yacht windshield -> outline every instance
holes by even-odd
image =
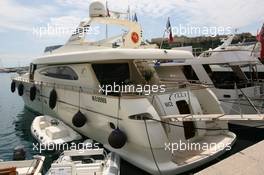
[[[237,86],[237,88],[241,88],[250,86],[248,79],[244,72],[242,70],[240,66],[236,65],[232,66],[226,65],[203,65],[204,68],[214,84],[215,87],[222,89],[234,89],[236,84]]]
[[[128,28],[124,27],[120,25],[112,24],[105,24],[97,22],[94,22],[90,24],[85,31],[86,31],[84,37],[86,42],[105,42],[107,39],[111,43],[119,44],[123,42],[123,41],[122,37],[129,31]]]

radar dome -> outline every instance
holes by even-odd
[[[90,17],[105,17],[106,15],[106,9],[103,3],[99,1],[95,1],[91,3],[89,9],[89,13]]]

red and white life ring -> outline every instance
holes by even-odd
[[[131,39],[134,43],[138,43],[139,39],[139,35],[135,32],[132,32],[131,37]]]

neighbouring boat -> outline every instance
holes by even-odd
[[[233,53],[233,58],[235,56],[237,52],[241,52],[238,54],[243,55],[245,56],[243,57],[255,57],[259,62],[260,50],[260,43],[258,42],[245,42],[245,40],[236,44],[232,44],[233,41],[236,36],[237,35],[233,34],[228,36],[226,37],[228,38],[224,38],[221,40],[222,44],[215,48],[214,49],[210,48],[209,50],[205,51],[199,55],[199,58],[204,57],[209,57],[213,55],[217,55],[220,52],[225,52],[229,54],[230,57]],[[235,52],[232,53],[232,50],[233,51]],[[246,69],[245,71],[247,71]]]
[[[227,63],[232,64],[232,62],[228,62],[230,59],[238,58],[237,63],[233,64],[240,67],[236,70],[232,68],[234,66],[226,66],[226,64],[210,65],[212,72],[216,78],[210,77],[218,89],[216,93],[224,107],[225,112],[234,114],[235,113],[249,114],[260,113],[264,113],[263,107],[264,103],[263,102],[264,97],[263,93],[264,85],[263,81],[264,79],[264,65],[259,61],[260,56],[260,52],[261,42],[245,42],[245,41],[235,44],[231,44],[236,35],[231,35],[221,41],[224,42],[219,46],[215,48],[204,52],[198,57],[199,59],[208,58],[214,58],[222,59],[226,57]],[[241,75],[245,77],[244,80],[243,87],[237,87],[237,90],[234,86],[228,89],[224,88],[224,82],[222,87],[218,77],[222,77],[223,80],[227,78],[223,77],[234,77],[233,74],[236,76],[239,74],[238,71],[242,71]],[[251,127],[256,127],[261,125],[264,123],[261,121],[229,121],[229,123]],[[256,59],[256,64],[250,61]],[[246,64],[245,60],[249,61],[251,62]],[[239,62],[240,57],[241,59],[242,57],[241,64]],[[229,85],[233,82],[229,80]],[[246,95],[248,99],[242,97]]]
[[[157,67],[157,71],[163,74],[162,77],[173,79],[177,73],[177,69],[183,69],[184,75],[176,77],[175,81],[183,81],[198,82],[210,85],[211,88],[221,102],[224,111],[228,114],[255,114],[263,112],[264,86],[263,80],[264,78],[264,66],[258,59],[258,43],[247,43],[231,44],[235,36],[236,35],[231,35],[222,40],[222,44],[214,49],[210,49],[202,53],[199,57],[195,57],[191,60],[178,64],[176,60],[173,64],[161,64],[161,67]],[[167,76],[161,72],[164,69],[171,70],[171,74],[167,73]]]
[[[45,160],[45,157],[43,156],[33,156],[33,158],[32,160],[28,160],[10,161],[6,161],[0,162],[0,174],[3,175],[29,175],[27,174],[34,175],[41,175],[41,172],[44,160]]]
[[[39,116],[35,118],[34,119],[31,126],[31,132],[38,142],[47,147],[47,148],[56,146],[57,145],[61,145],[64,143],[68,143],[74,141],[76,141],[82,139],[82,136],[71,128],[58,119],[45,115],[46,116]]]
[[[93,175],[97,174],[104,175],[119,175],[120,173],[120,159],[118,155],[114,153],[110,153],[108,154],[103,150],[105,149],[84,149],[82,150],[70,150],[64,151],[60,157],[53,163],[52,163],[50,168],[46,175],[62,175],[60,174],[67,175]]]
[[[255,58],[257,60],[255,65],[251,65],[253,64],[245,65],[241,65],[241,69],[245,74],[250,81],[253,77],[254,77],[259,80],[263,80],[264,78],[264,66],[260,61],[259,59],[260,55],[260,43],[258,42],[246,42],[244,41],[240,43],[236,44],[232,44],[233,39],[237,36],[235,35],[231,35],[221,41],[224,42],[219,46],[213,49],[210,49],[204,52],[197,57],[200,58],[210,58],[227,59],[225,60],[231,59],[231,60],[235,58],[238,59],[242,58],[243,62],[246,59],[251,60]],[[217,65],[219,66],[215,66],[215,70],[219,72],[224,72],[227,74],[231,74],[232,70],[225,67],[227,66],[223,65]]]
[[[168,63],[161,63],[157,66],[155,68],[159,76],[163,79],[176,82],[183,81],[207,84],[216,95],[220,101],[223,108],[226,114],[256,114],[261,113],[264,96],[264,84],[262,79],[256,75],[258,71],[257,66],[261,66],[258,60],[253,57],[248,56],[244,56],[243,52],[239,51],[232,51],[232,53],[228,51],[220,52],[209,57],[202,57],[189,59],[184,62],[172,61]],[[251,70],[248,74],[245,70]],[[182,74],[178,73],[182,71]]]
[[[214,93],[204,85],[176,82],[162,81],[151,64],[154,60],[177,60],[183,62],[193,58],[192,53],[185,51],[152,49],[142,45],[140,25],[136,22],[107,15],[104,5],[98,2],[90,4],[90,19],[81,22],[78,28],[91,27],[93,23],[99,23],[108,27],[112,25],[125,27],[126,31],[117,37],[110,37],[103,40],[93,42],[85,40],[84,35],[86,30],[82,30],[78,33],[73,34],[67,43],[63,46],[51,49],[42,56],[32,62],[29,73],[14,78],[11,87],[12,92],[17,91],[24,101],[26,106],[40,113],[52,116],[61,120],[78,132],[100,143],[109,150],[116,153],[129,162],[142,169],[152,174],[177,174],[191,169],[213,160],[231,147],[235,141],[236,135],[228,130],[227,121],[209,120],[200,120],[201,117],[212,117],[219,118],[224,116],[220,103]],[[179,149],[181,145],[185,145],[187,149]]]

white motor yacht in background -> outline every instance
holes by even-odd
[[[236,44],[231,44],[236,35],[231,35],[222,40],[222,44],[214,49],[210,49],[204,52],[198,57],[183,64],[178,65],[184,70],[184,75],[183,80],[194,81],[198,81],[212,86],[212,88],[221,102],[225,113],[230,114],[251,114],[262,113],[264,109],[263,102],[263,95],[264,65],[258,60],[259,50],[259,43],[252,42],[248,43],[244,42]]]
[[[103,150],[105,149],[88,149],[84,150],[68,150],[63,152],[57,160],[53,163],[52,163],[50,168],[46,175],[85,175],[119,175],[120,173],[120,160],[118,155],[114,153],[110,153],[108,154]]]
[[[201,165],[214,159],[229,149],[235,141],[236,135],[228,130],[227,120],[231,118],[240,118],[240,116],[226,116],[216,96],[207,86],[182,82],[162,81],[151,63],[155,60],[176,60],[181,63],[193,59],[192,53],[186,51],[151,49],[147,49],[142,45],[140,25],[136,22],[121,18],[109,17],[103,4],[99,2],[93,2],[90,6],[90,18],[80,23],[80,28],[86,27],[96,23],[126,27],[128,29],[117,37],[110,37],[103,40],[93,42],[85,40],[84,36],[85,30],[75,33],[63,47],[52,49],[44,55],[34,60],[30,66],[30,73],[13,78],[11,86],[12,93],[17,89],[18,93],[23,99],[26,106],[40,113],[56,117],[84,135],[103,144],[105,148],[120,155],[123,159],[152,174],[174,174],[181,173]],[[194,148],[176,149],[174,145],[201,145]],[[250,118],[261,119],[264,117],[257,115],[243,115],[243,119]],[[183,74],[179,68],[177,75]]]
[[[255,65],[257,66],[255,67],[246,66],[244,67],[240,67],[249,79],[252,74],[253,71],[255,73],[257,78],[263,81],[264,77],[264,66],[260,61],[259,59],[260,55],[260,42],[246,42],[244,41],[240,43],[234,44],[232,44],[232,42],[236,36],[237,35],[231,35],[221,41],[224,42],[219,46],[213,49],[210,49],[200,54],[198,58],[217,58],[221,59],[221,57],[230,58],[234,58],[238,57],[249,58],[249,59],[254,58],[260,63]],[[225,72],[233,72],[229,69],[224,69],[224,66],[221,66]],[[218,66],[218,71],[221,71]]]
[[[263,91],[264,85],[261,79],[257,77],[257,72],[253,72],[260,63],[253,57],[246,56],[245,58],[243,53],[237,52],[236,54],[227,52],[219,52],[208,57],[202,57],[190,59],[183,62],[179,62],[176,60],[173,62],[165,63],[161,63],[157,66],[155,66],[159,76],[164,79],[177,82],[178,81],[185,81],[202,83],[210,86],[210,88],[216,95],[221,102],[223,108],[226,114],[254,114],[261,113],[263,102]],[[244,70],[247,69],[253,70],[247,74]],[[181,74],[178,72],[184,72]]]
[[[264,106],[263,105],[263,92],[264,86],[263,82],[264,74],[264,65],[258,60],[259,50],[259,43],[247,43],[231,44],[235,36],[236,35],[230,35],[227,39],[223,40],[223,44],[214,49],[207,50],[199,56],[180,64],[176,63],[170,64],[172,63],[161,64],[156,68],[161,77],[168,79],[176,78],[178,82],[181,78],[184,81],[197,82],[210,85],[212,89],[219,99],[226,114],[256,114],[263,113]],[[260,125],[261,121],[229,121],[229,123],[237,124],[239,125],[255,127]],[[175,65],[178,69],[182,69],[184,73],[182,76],[174,77],[177,72]],[[167,70],[167,74],[163,74],[163,70]],[[175,73],[169,73],[168,69]]]
[[[218,54],[216,53],[223,51],[221,52],[230,51],[228,52],[235,51],[245,51],[244,54],[248,56],[253,56],[257,58],[259,57],[260,47],[260,43],[258,42],[245,42],[245,40],[236,44],[232,44],[233,41],[236,36],[237,35],[233,34],[228,36],[226,37],[228,38],[224,38],[221,40],[222,44],[217,47],[213,49],[211,48],[208,50],[199,55],[199,57],[209,57],[212,55]],[[234,52],[234,56],[236,53],[237,52]]]
[[[263,93],[264,65],[260,61],[260,52],[261,42],[247,42],[243,41],[242,43],[232,44],[233,39],[237,36],[231,35],[222,40],[222,44],[214,49],[210,49],[202,53],[198,58],[215,58],[220,59],[225,58],[229,61],[233,59],[230,58],[245,58],[251,59],[253,58],[257,60],[257,64],[241,64],[239,69],[243,72],[244,76],[247,80],[244,82],[248,82],[246,84],[249,98],[246,103],[241,103],[241,100],[231,100],[233,110],[229,110],[228,104],[224,105],[225,112],[233,114],[234,113],[245,113],[243,114],[263,113],[264,109],[263,100]],[[210,78],[216,82],[214,79],[218,77],[218,82],[219,88],[223,88],[222,84],[227,84],[221,81],[229,77],[231,82],[232,82],[233,75],[236,71],[229,66],[224,65],[217,64],[219,65],[210,65],[210,68],[205,70],[209,71]],[[228,89],[229,93],[233,91],[232,95],[227,94],[226,90],[220,90],[219,89],[220,93],[216,93],[219,98],[230,103],[230,100],[226,99],[235,96],[244,96],[240,92],[244,92],[244,87],[242,86],[243,89],[239,88],[239,93],[233,93],[238,90],[229,90]],[[258,126],[263,122],[255,121],[230,121],[230,123],[246,126],[254,127]],[[227,98],[223,99],[225,94]],[[216,77],[212,77],[213,73]],[[235,89],[235,87],[233,88],[230,89]]]

